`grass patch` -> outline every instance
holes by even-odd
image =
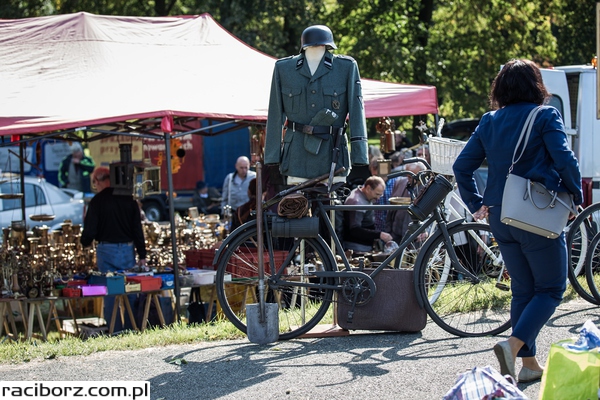
[[[51,332],[47,342],[36,340],[16,342],[7,339],[0,346],[0,363],[21,363],[36,360],[51,359],[62,356],[87,355],[101,351],[132,350],[179,344],[191,344],[201,342],[237,339],[245,338],[245,335],[225,319],[211,323],[188,325],[184,323],[176,323],[163,328],[151,328],[141,332],[129,332],[116,336],[102,336],[86,339],[74,337],[59,338],[57,332]]]
[[[47,343],[36,339],[29,341],[16,342],[6,339],[0,345],[0,364],[18,364],[36,360],[53,359],[59,357],[82,355],[87,355],[98,352],[109,351],[133,350],[172,345],[189,344],[214,341],[240,339],[246,339],[245,335],[224,318],[212,322],[195,325],[188,325],[184,323],[173,324],[163,328],[150,328],[142,332],[130,332],[115,336],[102,336],[86,339],[75,337],[60,338],[57,332],[50,332]],[[567,288],[562,302],[574,300],[579,297],[570,284]],[[330,307],[320,324],[329,324],[333,323],[333,307]],[[488,300],[503,306],[505,301],[509,301],[511,297],[502,295],[497,299],[494,295]],[[489,308],[490,304],[478,304]],[[461,300],[461,304],[469,303]]]

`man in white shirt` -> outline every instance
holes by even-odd
[[[248,191],[248,187],[251,180],[256,177],[256,173],[250,170],[250,162],[247,156],[240,156],[237,160],[235,165],[236,171],[228,174],[224,180],[222,191],[222,195],[221,210],[225,210],[225,206],[230,205],[232,212],[236,211],[238,207],[249,201]]]

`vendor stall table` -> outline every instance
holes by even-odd
[[[17,302],[22,312],[21,302],[20,304],[19,299],[9,298],[0,298],[0,338],[5,330],[7,336],[14,339],[17,337],[17,333],[16,322],[12,310],[12,303]],[[26,326],[25,320],[23,319],[24,326]]]

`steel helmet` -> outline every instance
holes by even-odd
[[[314,25],[306,28],[303,32],[301,38],[301,51],[303,51],[306,47],[323,45],[327,46],[327,50],[338,49],[334,42],[332,31],[328,27],[324,25]]]

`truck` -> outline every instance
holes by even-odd
[[[178,141],[179,145],[171,148],[172,159],[177,157],[178,168],[173,168],[166,158],[165,140],[159,139],[145,139],[132,142],[132,161],[148,161],[151,165],[160,167],[161,184],[160,193],[149,194],[140,199],[144,211],[148,220],[153,221],[165,221],[169,219],[169,199],[173,201],[174,210],[182,215],[187,215],[188,209],[193,206],[192,197],[197,182],[201,180],[205,182],[209,188],[214,188],[216,192],[220,193],[225,176],[230,172],[234,171],[237,158],[241,155],[246,155],[250,158],[250,133],[249,128],[246,127],[213,136],[204,136],[193,134],[181,136]],[[120,154],[119,149],[120,144],[132,141],[115,135],[107,138],[89,143],[90,154],[95,161],[97,165],[108,165],[113,162],[118,162]],[[172,168],[173,186],[173,195],[168,197],[168,185],[167,174],[168,168]],[[185,156],[178,157],[178,153]]]
[[[582,180],[584,207],[600,201],[600,151],[600,121],[597,117],[597,66],[593,63],[588,65],[581,65],[559,66],[541,69],[543,80],[552,97],[550,104],[557,108],[561,112],[570,141],[571,148],[579,161]]]
[[[203,180],[215,192],[220,193],[225,176],[235,170],[235,162],[240,155],[250,156],[250,131],[248,126],[212,136],[202,136],[195,134],[186,135],[179,138],[179,148],[185,152],[184,157],[178,157],[179,169],[173,172],[173,196],[168,196],[167,168],[171,168],[171,163],[166,161],[165,141],[161,139],[128,139],[115,135],[88,143],[89,154],[98,166],[120,161],[119,144],[132,143],[132,161],[147,161],[154,166],[160,167],[161,177],[160,193],[150,194],[140,199],[147,218],[152,221],[165,221],[169,219],[169,199],[173,199],[174,209],[181,214],[187,214],[188,208],[192,206],[192,195],[198,181]],[[49,139],[40,139],[27,144],[23,151],[24,160],[23,169],[24,175],[43,176],[47,181],[59,187],[58,172],[61,160],[70,153],[70,143],[63,140]],[[20,172],[19,145],[0,147],[0,172]],[[172,151],[173,157],[177,157],[176,151]],[[92,194],[87,194],[86,199],[91,198]]]

